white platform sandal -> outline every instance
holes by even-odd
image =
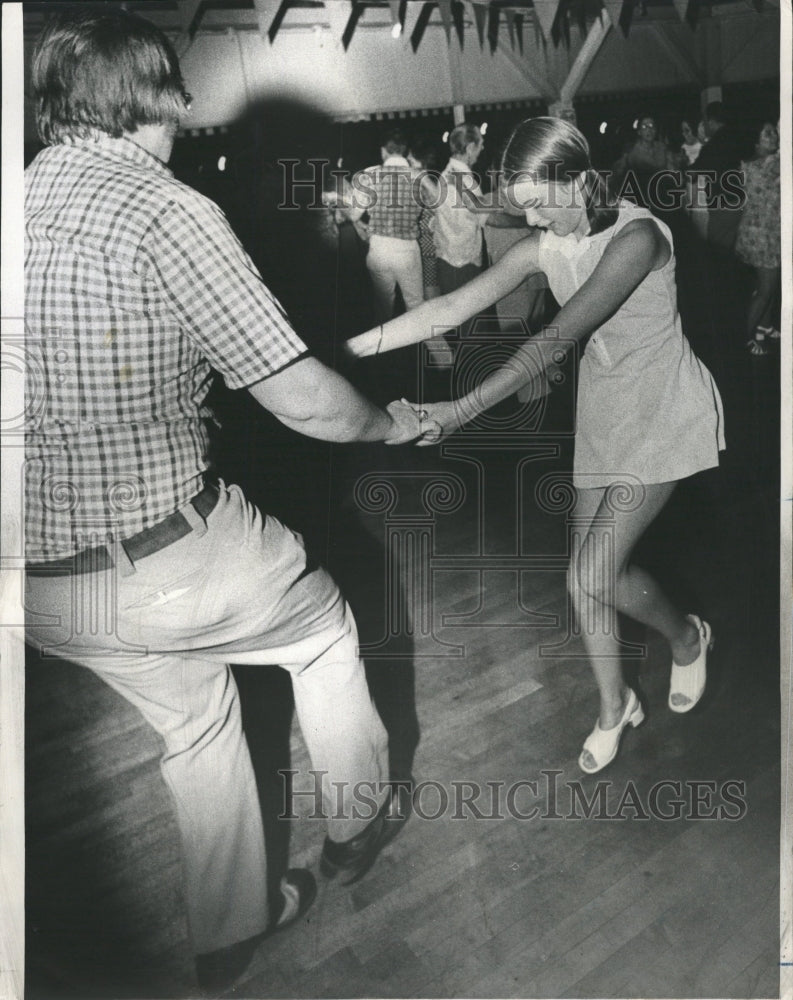
[[[706,683],[706,664],[708,651],[713,648],[714,642],[710,625],[695,615],[686,616],[697,628],[700,638],[700,649],[698,657],[690,664],[681,666],[673,662],[672,666],[668,706],[673,712],[682,713],[690,711],[702,697]]]
[[[616,757],[622,732],[629,725],[635,728],[644,721],[644,713],[638,698],[634,691],[630,689],[629,696],[622,717],[615,727],[605,730],[600,728],[599,719],[593,730],[584,743],[578,762],[582,771],[592,774],[602,770]],[[595,762],[595,766],[590,765],[587,758],[587,753]]]

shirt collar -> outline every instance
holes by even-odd
[[[408,160],[404,157],[396,154],[390,155],[383,161],[383,166],[402,167],[409,168],[410,165]]]
[[[104,133],[99,133],[95,136],[83,138],[79,137],[71,137],[64,140],[64,144],[89,148],[93,147],[166,174],[171,175],[172,171],[163,162],[126,136],[116,138]]]
[[[449,171],[471,173],[470,167],[464,162],[454,157],[450,157],[447,167]]]

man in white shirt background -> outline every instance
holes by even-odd
[[[442,176],[446,183],[436,212],[434,234],[438,264],[438,277],[441,294],[449,293],[470,281],[483,269],[484,261],[482,228],[485,224],[492,206],[485,208],[482,204],[482,192],[472,172],[472,168],[482,153],[484,142],[479,127],[465,123],[455,127],[449,136],[450,158]]]

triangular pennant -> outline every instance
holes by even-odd
[[[415,27],[419,16],[423,8],[423,4],[415,2],[409,2],[404,5],[402,38],[406,40],[410,38]]]
[[[275,38],[289,6],[288,0],[281,0],[280,4],[278,0],[254,0],[254,5],[256,10],[260,34],[272,43]]]
[[[347,0],[343,3],[338,0],[326,0],[324,13],[330,25],[331,38],[334,44],[340,44],[350,18],[352,11],[352,3]]]
[[[179,37],[174,45],[180,58],[184,56],[189,48],[196,34],[201,17],[201,0],[188,0],[181,10],[181,29]],[[263,25],[266,14],[262,13],[259,19],[260,32],[264,38],[266,34],[266,29]],[[276,10],[274,5],[267,19],[267,25],[275,15]],[[259,4],[263,4],[263,0],[259,0]]]
[[[462,0],[452,0],[451,11],[452,9],[452,16],[459,43],[461,50],[464,46],[465,24],[465,15],[464,6]]]
[[[524,16],[520,12],[515,14],[514,22],[518,46],[521,56],[524,52],[524,39],[523,35],[524,23]]]
[[[485,31],[487,23],[488,12],[486,3],[473,2],[472,7],[473,13],[480,45],[480,47],[484,47]]]
[[[357,0],[352,0],[352,11],[350,14],[342,36],[342,45],[345,51],[348,49],[355,31],[363,9]]]
[[[619,24],[623,4],[623,0],[603,0],[604,8],[614,28],[616,28]]]
[[[424,2],[410,37],[411,46],[414,52],[416,52],[421,41],[432,14],[435,4],[434,0],[431,2]]]
[[[568,12],[569,4],[570,0],[561,0],[557,14],[551,29],[551,35],[554,45],[557,47],[562,39],[568,48],[570,41],[570,32]]]
[[[567,5],[572,9],[582,34],[585,36],[587,32],[587,24],[586,20],[587,6],[585,0],[575,0],[575,2]]]
[[[495,52],[498,45],[499,25],[500,14],[501,12],[500,8],[492,4],[489,9],[488,30],[488,40],[491,53]]]
[[[546,40],[541,30],[536,13],[532,20],[534,29],[535,45],[538,47],[546,48]]]
[[[624,0],[621,13],[619,19],[619,24],[626,38],[628,36],[632,20],[635,3],[635,0]]]
[[[437,0],[438,7],[445,34],[447,39],[447,43],[451,43],[452,18],[451,13],[451,0]]]
[[[681,21],[685,22],[688,6],[688,0],[672,0],[677,13]]]
[[[555,22],[560,0],[534,0],[534,6],[535,16],[543,36],[546,40],[550,39],[553,26]]]
[[[700,8],[700,0],[690,0],[686,15],[686,21],[692,28],[696,27],[699,18]],[[758,11],[762,9],[762,4],[763,0],[755,0],[755,6]]]
[[[505,12],[508,34],[511,48],[515,48],[515,14],[514,10],[507,8]]]

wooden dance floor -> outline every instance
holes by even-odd
[[[563,560],[570,524],[563,490],[548,495],[548,484],[571,467],[564,388],[552,398],[533,442],[503,432],[461,435],[445,449],[330,448],[260,428],[271,452],[260,503],[303,532],[342,585],[358,616],[372,691],[390,732],[394,767],[421,785],[420,809],[361,882],[349,888],[320,880],[319,897],[305,920],[261,947],[237,997],[775,997],[779,989],[779,826],[780,820],[778,630],[778,357],[749,358],[734,327],[708,356],[725,399],[729,448],[723,466],[681,486],[636,553],[682,607],[710,620],[717,640],[705,700],[689,715],[676,716],[666,708],[670,655],[660,637],[623,622],[620,635],[635,647],[627,665],[648,709],[644,726],[626,732],[616,762],[596,777],[583,776],[575,761],[598,712],[595,687],[579,636],[570,635]],[[159,740],[113,691],[71,663],[30,661],[27,686],[27,989],[29,998],[196,996],[182,904],[177,834],[158,768]],[[282,794],[277,768],[306,772],[309,763],[292,716],[288,680],[274,667],[238,672],[267,825],[272,863],[316,867],[325,829],[307,816],[306,798],[295,800],[296,821],[274,821]],[[559,449],[530,451],[558,431]],[[580,795],[596,807],[584,817]]]

